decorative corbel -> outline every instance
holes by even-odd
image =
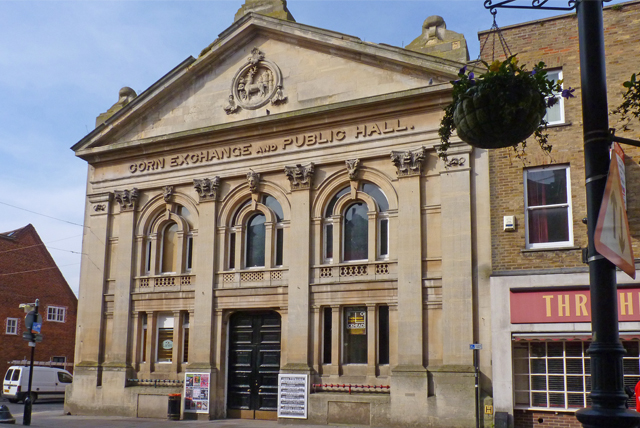
[[[114,191],[114,197],[121,207],[121,211],[131,211],[135,209],[135,205],[138,199],[139,193],[137,187],[130,190],[132,191],[127,190],[119,191]]]
[[[163,198],[166,203],[170,203],[173,195],[174,194],[174,190],[173,186],[164,186],[163,189]]]
[[[251,193],[252,205],[252,209],[256,209],[259,196],[259,183],[261,179],[261,175],[251,170],[247,174],[247,178],[249,189]]]
[[[194,187],[198,194],[200,202],[217,200],[218,195],[218,191],[220,183],[220,176],[216,176],[211,179],[207,178],[203,179],[194,179]]]
[[[352,198],[356,199],[357,191],[359,186],[358,175],[360,163],[360,159],[352,159],[344,161],[347,167],[348,175],[350,182],[351,190],[351,194]]]
[[[426,149],[422,147],[418,149],[407,151],[391,151],[391,160],[397,168],[397,173],[398,177],[402,177],[420,175],[422,171],[422,166],[426,156]]]
[[[299,164],[295,166],[285,166],[284,172],[287,178],[290,180],[291,190],[308,189],[311,187],[311,183],[314,172],[315,172],[313,163],[303,166]]]
[[[360,164],[360,159],[351,159],[345,161],[348,172],[349,179],[352,181],[356,181],[357,179],[358,171]]]

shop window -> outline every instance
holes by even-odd
[[[66,309],[62,307],[49,306],[47,309],[47,321],[60,322],[65,322],[65,317]]]
[[[344,307],[343,355],[343,364],[367,364],[367,356],[368,352],[367,339],[367,308],[363,306],[361,307]]]
[[[189,348],[189,331],[190,321],[189,314],[185,313],[183,320],[183,357],[182,361],[186,363],[188,362]]]
[[[17,335],[18,318],[7,318],[6,324],[6,328],[5,333],[9,335]]]
[[[554,93],[552,97],[556,99],[555,104],[552,106],[547,108],[545,117],[544,118],[548,124],[560,124],[565,123],[564,110],[564,99],[561,95],[561,91],[557,93]],[[547,72],[547,79],[557,82],[563,79],[562,75],[563,75],[561,70],[552,70]]]
[[[174,344],[173,337],[174,319],[173,315],[159,315],[157,321],[158,326],[157,331],[157,339],[156,362],[163,363],[172,362],[173,350]]]
[[[381,259],[389,259],[389,203],[384,193],[377,185],[363,181],[358,190],[368,195],[375,201],[375,206],[369,206],[364,201],[355,200],[341,213],[334,212],[338,200],[349,194],[351,189],[349,186],[341,189],[331,198],[325,210],[323,225],[323,258],[326,263],[332,263],[334,259],[334,243],[340,233],[335,224],[336,215],[340,215],[342,232],[342,262],[369,260],[369,245],[373,244],[369,242],[369,228],[375,228],[376,242],[372,245],[376,245],[376,258]],[[375,211],[376,221],[370,221],[370,211]]]
[[[378,327],[379,332],[378,345],[378,363],[381,365],[389,365],[389,306],[379,306],[378,311],[379,326]]]
[[[147,349],[147,334],[148,330],[147,327],[148,317],[146,313],[145,313],[141,315],[142,319],[141,320],[142,325],[141,348],[141,362],[145,363],[147,360],[146,355],[147,357],[146,347]]]
[[[548,248],[573,246],[572,217],[569,166],[559,166],[524,169],[525,190],[526,230],[527,248]]]
[[[325,307],[323,311],[323,364],[331,364],[332,360],[331,356],[332,356],[332,307]]]
[[[377,363],[381,365],[389,365],[389,307],[385,305],[377,306],[378,322],[375,331],[368,331],[368,310],[366,306],[353,306],[341,308],[342,324],[342,364],[369,364],[368,357],[368,334],[377,334]],[[332,358],[333,314],[332,307],[325,307],[322,311],[322,364],[333,364]]]
[[[514,342],[513,349],[514,394],[516,407],[523,408],[536,408],[558,410],[576,409],[591,406],[589,395],[591,390],[590,359],[587,353],[590,342],[572,341],[557,341],[552,342]],[[639,342],[635,341],[622,341],[627,353],[623,356],[624,378],[624,385],[633,388],[640,379],[639,361],[640,363]],[[628,399],[629,408],[635,408],[635,399]]]

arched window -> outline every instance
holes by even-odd
[[[362,201],[349,206],[346,210],[344,216],[344,241],[343,257],[344,261],[364,260],[368,259],[368,222],[367,207]]]
[[[193,265],[194,239],[194,224],[195,218],[187,208],[178,204],[173,204],[169,215],[165,210],[155,219],[148,234],[145,238],[144,247],[144,265],[142,269],[146,275],[167,274],[180,274],[191,271]]]
[[[178,239],[178,225],[174,222],[173,222],[166,225],[162,233],[161,264],[161,273],[174,273],[177,271]]]
[[[263,267],[265,264],[265,244],[266,226],[265,228],[266,217],[262,214],[257,214],[252,217],[247,224],[246,243],[246,267]]]
[[[232,221],[229,228],[228,240],[227,269],[264,267],[269,268],[282,266],[284,262],[284,232],[285,226],[284,211],[279,201],[271,195],[264,194],[257,205],[259,207],[247,216],[247,207],[251,205],[251,200],[247,199],[239,205],[232,217]],[[242,257],[236,257],[242,253]],[[242,222],[246,222],[243,227]],[[240,245],[244,242],[244,247]]]
[[[335,241],[342,236],[341,246],[336,247],[342,251],[341,260],[347,262],[369,260],[369,245],[375,245],[375,257],[379,259],[389,259],[389,203],[387,197],[378,185],[368,182],[362,182],[357,190],[369,196],[376,202],[370,206],[364,201],[356,199],[342,212],[335,212],[338,201],[350,195],[351,187],[347,186],[337,191],[328,203],[324,211],[323,230],[323,258],[326,263],[333,263],[336,250]],[[376,236],[376,242],[370,244],[369,236]],[[369,216],[369,211],[375,211],[375,220]],[[341,230],[336,230],[336,224],[340,224]],[[335,222],[339,217],[341,223]],[[368,232],[372,228],[372,235]]]

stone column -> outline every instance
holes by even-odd
[[[104,326],[103,316],[104,312],[104,292],[105,282],[108,272],[108,267],[106,263],[109,233],[109,216],[112,210],[110,193],[88,195],[84,219],[83,254],[92,254],[92,260],[85,255],[82,259],[80,274],[80,286],[78,298],[76,333],[74,378],[75,382],[71,385],[65,404],[66,411],[76,412],[76,403],[83,404],[88,397],[96,397],[96,388],[101,382],[100,359],[103,352],[101,339]]]
[[[217,176],[211,179],[194,179],[194,186],[199,195],[199,208],[198,233],[194,240],[194,262],[192,270],[195,274],[195,294],[193,315],[190,319],[190,345],[188,371],[196,371],[202,373],[210,373],[211,396],[209,401],[213,404],[220,399],[216,394],[218,390],[213,387],[217,381],[216,375],[219,369],[221,362],[219,358],[215,358],[216,348],[220,346],[216,341],[217,322],[221,319],[215,316],[214,301],[215,268],[216,264],[214,251],[216,243],[217,205],[218,190],[221,179]],[[208,418],[214,417],[216,410],[216,405],[210,405]]]
[[[438,367],[429,366],[429,371],[433,376],[438,412],[444,415],[455,412],[461,420],[467,420],[469,424],[473,423],[474,417],[473,404],[461,410],[457,403],[463,402],[473,403],[475,399],[473,360],[473,352],[468,348],[473,341],[473,267],[472,262],[473,250],[472,231],[471,170],[468,165],[468,155],[464,154],[457,158],[451,159],[447,169],[440,174],[441,192],[442,291],[442,315],[443,365]]]
[[[173,324],[174,322],[173,334],[172,365],[172,373],[180,373],[181,369],[182,357],[182,351],[183,333],[182,328],[183,318],[180,311],[173,311]]]
[[[331,306],[332,314],[332,331],[331,342],[332,340],[331,349],[331,371],[327,374],[336,375],[341,375],[341,351],[342,347],[341,345],[342,341],[341,318],[341,307],[336,305],[333,306]]]
[[[397,365],[392,367],[391,385],[392,415],[391,419],[400,423],[413,424],[420,413],[415,409],[423,409],[428,395],[428,385],[427,372],[423,365],[423,354],[424,350],[423,339],[422,250],[421,241],[423,235],[421,217],[422,198],[421,193],[421,175],[425,152],[424,147],[420,149],[402,152],[397,151],[391,152],[391,160],[397,168],[398,181],[397,190],[399,199],[397,232],[395,237],[399,244],[397,248],[398,268],[397,347]]]
[[[366,322],[367,332],[368,361],[367,368],[367,376],[371,377],[375,377],[377,372],[378,358],[377,345],[378,341],[377,316],[376,304],[368,304],[367,307],[367,324]]]
[[[133,368],[136,372],[140,370],[140,364],[142,348],[144,345],[142,342],[142,319],[144,316],[144,312],[134,312],[132,315],[132,329],[133,333],[132,342],[132,355],[131,360]]]
[[[289,245],[290,250],[287,254],[288,259],[286,263],[289,267],[288,294],[288,308],[286,364],[281,370],[287,373],[310,373],[310,367],[311,359],[309,354],[310,342],[310,299],[309,285],[311,254],[309,244],[301,246],[297,246],[292,250],[293,246]],[[301,242],[307,242],[311,232],[311,204],[310,191],[312,178],[314,171],[314,165],[312,163],[306,166],[298,165],[291,167],[285,167],[285,174],[290,181],[291,187],[291,210],[290,237],[301,237]]]
[[[104,364],[103,385],[111,386],[110,390],[120,390],[125,387],[127,375],[132,372],[131,359],[131,297],[134,263],[136,207],[138,196],[138,189],[134,189],[115,192],[115,199],[120,207],[120,212],[117,218],[119,229],[118,243],[116,248],[115,261],[117,268],[115,272],[115,287],[113,309],[113,320],[111,348],[106,354],[107,358]]]

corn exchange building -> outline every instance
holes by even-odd
[[[437,155],[439,121],[451,94],[450,82],[468,59],[465,37],[447,29],[442,17],[429,17],[407,48],[365,42],[355,37],[296,23],[282,1],[262,2],[247,0],[230,26],[196,58],[189,57],[141,94],[124,87],[116,104],[98,118],[96,128],[72,148],[89,165],[74,378],[65,406],[70,413],[166,417],[168,393],[181,393],[181,418],[277,418],[281,422],[386,426],[468,427],[476,424],[475,366],[479,369],[480,401],[491,395],[489,275],[491,271],[488,162],[486,153],[454,140],[446,164]],[[483,351],[469,350],[473,343],[483,344]]]

